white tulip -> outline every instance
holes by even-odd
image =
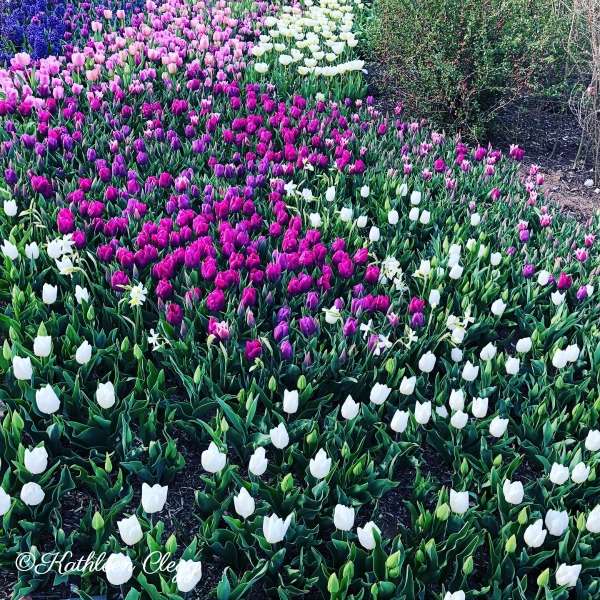
[[[187,593],[194,589],[201,579],[202,575],[202,570],[201,563],[197,561],[180,559],[176,567],[175,580],[179,592]]]
[[[435,409],[436,414],[443,418],[447,418],[448,416],[448,411],[446,407],[442,405],[443,406],[437,406]]]
[[[130,557],[122,553],[114,553],[109,556],[104,565],[104,569],[108,582],[115,586],[119,586],[129,581],[133,573],[133,564]]]
[[[549,478],[551,482],[557,485],[561,485],[565,483],[569,478],[569,471],[568,467],[560,465],[559,463],[554,462],[552,466]]]
[[[410,200],[411,204],[416,205],[420,204],[422,195],[420,191],[415,190],[411,193]]]
[[[477,397],[473,399],[472,408],[472,413],[475,418],[483,418],[486,416],[488,408],[488,398]]]
[[[556,291],[551,294],[551,299],[554,305],[557,306],[561,305],[564,302],[565,298],[565,293],[561,293],[558,291]]]
[[[545,524],[550,534],[554,536],[561,536],[565,529],[568,528],[568,523],[569,519],[567,511],[557,511],[550,509],[547,513],[545,519]]]
[[[17,212],[17,206],[16,201],[12,200],[5,200],[3,205],[4,211],[7,216],[12,217],[16,216]]]
[[[387,215],[388,223],[391,225],[396,225],[399,221],[399,214],[397,210],[390,210]]]
[[[76,285],[75,292],[75,297],[77,301],[80,306],[84,301],[88,303],[89,303],[89,291],[85,288],[80,287],[82,286]]]
[[[371,389],[370,398],[371,402],[377,405],[382,405],[386,401],[390,394],[392,390],[386,384],[375,383]]]
[[[38,259],[40,254],[39,248],[36,242],[32,242],[31,244],[25,244],[25,254],[27,258],[34,261]]]
[[[299,394],[297,390],[284,390],[283,408],[284,412],[289,414],[293,414],[297,412],[299,404]]]
[[[44,500],[45,494],[42,488],[37,483],[31,482],[24,485],[21,490],[20,495],[21,500],[28,506],[37,506]]]
[[[168,491],[168,486],[161,486],[158,484],[153,485],[152,487],[146,483],[142,483],[142,499],[141,499],[143,510],[148,514],[152,514],[161,511],[166,503]]]
[[[580,354],[580,350],[577,344],[573,344],[566,347],[565,353],[568,361],[571,362],[576,362],[578,359]]]
[[[33,350],[35,355],[38,357],[46,357],[50,355],[52,342],[51,336],[38,336],[34,340]]]
[[[356,222],[358,228],[362,228],[366,227],[367,223],[367,217],[368,216],[362,215],[360,216],[359,216]],[[372,240],[370,241],[378,241],[376,240],[370,239]],[[378,233],[379,229],[378,231],[377,229],[377,235]]]
[[[524,495],[524,491],[522,482],[518,481],[512,482],[508,480],[505,480],[503,486],[503,492],[505,499],[508,503],[516,505],[522,503]]]
[[[463,351],[459,348],[453,348],[451,351],[451,359],[455,362],[459,363],[458,362],[462,361],[463,355]]]
[[[337,529],[343,531],[350,531],[354,525],[355,517],[355,512],[354,508],[345,506],[341,504],[337,504],[334,510],[334,524]]]
[[[528,547],[534,548],[538,548],[542,546],[546,538],[547,532],[543,527],[543,520],[538,518],[535,523],[527,527],[524,534],[524,540]]]
[[[133,515],[128,518],[125,518],[117,522],[119,533],[124,543],[131,546],[139,542],[143,537],[141,525],[136,515]]]
[[[458,492],[452,489],[450,491],[450,506],[452,511],[458,514],[464,514],[468,510],[469,506],[469,496],[468,492]]]
[[[424,210],[423,210],[420,216],[419,220],[421,224],[425,225],[429,224],[431,218],[431,214],[430,211]]]
[[[268,543],[273,544],[281,542],[284,539],[290,524],[292,515],[291,514],[284,520],[272,514],[270,517],[265,517],[263,521],[263,530],[264,536]]]
[[[419,424],[423,425],[428,423],[431,417],[431,402],[429,401],[421,403],[417,400],[415,407],[414,416],[415,414],[415,419]]]
[[[311,475],[317,479],[323,479],[329,474],[331,467],[332,459],[328,457],[324,449],[321,448],[316,454],[315,458],[310,459],[309,464],[309,468]]]
[[[577,564],[569,566],[564,563],[562,563],[557,570],[555,576],[557,585],[560,586],[566,585],[569,587],[574,587],[577,583],[582,568],[582,564]]]
[[[210,473],[219,473],[225,466],[227,457],[226,453],[220,451],[217,445],[212,441],[211,441],[207,450],[204,450],[201,455],[201,463],[204,470]]]
[[[381,534],[381,530],[376,526],[374,522],[371,521],[365,524],[364,528],[358,527],[357,532],[360,544],[367,550],[371,550],[375,548],[376,544],[374,535],[374,531],[377,531],[378,534]]]
[[[488,361],[493,359],[497,352],[497,348],[491,343],[489,343],[481,350],[480,355],[481,360]]]
[[[459,590],[455,592],[447,592],[444,597],[444,600],[465,600],[466,596],[464,591],[460,590]]]
[[[408,423],[409,416],[408,412],[396,410],[390,424],[391,429],[397,433],[401,433],[405,431],[407,427]]]
[[[409,212],[409,220],[413,221],[417,221],[419,217],[419,210],[417,207],[413,207]]]
[[[507,305],[501,300],[503,299],[498,299],[492,304],[491,308],[491,312],[495,315],[498,316],[502,316],[505,310]]]
[[[5,239],[0,249],[4,255],[12,261],[16,260],[18,258],[19,254],[17,246],[12,243],[8,240]]]
[[[266,458],[266,449],[263,447],[258,447],[255,451],[251,457],[249,463],[248,469],[253,475],[260,476],[264,474],[266,470],[268,465],[268,461]]]
[[[48,463],[48,453],[44,446],[32,449],[34,450],[25,449],[24,458],[24,467],[32,474],[41,474],[47,469]]]
[[[452,267],[448,276],[452,279],[457,280],[462,276],[464,269],[460,264],[457,264]]]
[[[81,365],[87,364],[90,361],[92,352],[92,346],[85,340],[78,348],[75,355],[76,362]]]
[[[270,430],[269,434],[271,438],[272,443],[276,448],[281,449],[285,448],[289,443],[289,435],[285,426],[284,423],[280,423],[278,426]]]
[[[462,429],[467,424],[468,420],[468,414],[464,412],[459,410],[454,413],[450,421],[452,426],[458,429]]]
[[[112,407],[116,403],[115,396],[115,392],[113,383],[109,381],[105,383],[99,383],[96,393],[96,399],[98,404],[101,408],[108,409]]]
[[[355,402],[350,394],[344,402],[341,409],[341,414],[344,419],[348,420],[352,420],[357,416],[360,409],[360,403]]]
[[[600,430],[590,430],[587,435],[585,442],[585,446],[587,450],[594,452],[600,450]]]
[[[441,297],[439,290],[435,289],[437,290],[432,290],[429,295],[429,299],[428,300],[431,307],[433,308],[437,307],[440,303]]]
[[[56,301],[58,288],[49,284],[45,283],[42,289],[42,299],[45,304],[50,305]]]
[[[520,367],[520,360],[513,357],[511,357],[506,360],[505,367],[507,374],[514,375],[518,374]]]
[[[479,367],[474,365],[469,361],[467,361],[463,368],[462,374],[462,378],[469,382],[474,381],[477,377],[479,373]]]
[[[490,262],[492,266],[498,266],[502,260],[502,256],[500,252],[495,252],[490,255]]]
[[[435,354],[429,351],[421,356],[418,364],[419,368],[422,372],[428,373],[432,372],[435,366],[437,360]]]
[[[539,272],[537,280],[539,285],[544,286],[548,285],[549,279],[551,274],[547,271],[543,270]]]
[[[326,200],[329,202],[333,202],[335,198],[335,191],[336,191],[334,186],[330,186],[327,190],[325,196]]]
[[[586,523],[586,529],[591,533],[600,533],[600,504],[591,511],[587,518]],[[1,509],[0,514],[2,514]]]
[[[555,368],[560,369],[565,367],[567,363],[567,356],[566,352],[560,349],[557,349],[554,354],[552,359],[552,363]]]
[[[583,462],[579,462],[573,469],[571,473],[571,478],[573,482],[579,484],[584,483],[588,479],[590,472],[590,467],[585,465]]]
[[[0,517],[6,514],[10,508],[12,502],[11,498],[5,491],[1,486],[0,488]]]
[[[18,356],[15,356],[12,361],[13,365],[14,375],[17,380],[30,380],[33,375],[33,370],[30,357],[23,358]]]
[[[496,415],[490,424],[489,429],[491,435],[498,438],[502,437],[506,431],[509,421],[508,419],[503,419]]]
[[[398,188],[397,190],[397,194],[402,197],[404,197],[407,195],[408,191],[408,187],[406,183],[402,183]]]
[[[399,392],[404,395],[409,395],[413,394],[415,389],[416,383],[416,376],[408,377],[404,376],[400,384]]]
[[[527,353],[531,350],[532,346],[532,341],[530,337],[524,337],[526,338],[522,338],[517,342],[516,347],[516,351],[520,353]]]
[[[36,404],[39,411],[45,414],[54,414],[60,407],[60,400],[49,383],[45,387],[36,391]]]
[[[449,403],[450,408],[455,411],[463,411],[465,403],[464,398],[464,394],[463,390],[459,389],[460,390],[452,390],[450,394]]]
[[[242,487],[238,495],[234,497],[234,506],[236,511],[238,515],[245,519],[252,515],[255,510],[255,501],[249,493],[246,488]]]
[[[340,212],[340,217],[343,223],[344,222],[349,222],[352,218],[353,212],[351,208],[343,207]]]
[[[360,194],[362,198],[367,198],[370,194],[370,189],[367,185],[363,185],[360,190]]]
[[[481,217],[479,213],[473,213],[470,218],[471,224],[471,225],[475,227],[479,225],[481,221]]]

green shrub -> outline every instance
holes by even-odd
[[[564,45],[570,24],[565,11],[555,10],[547,0],[486,0],[470,1],[448,0],[374,0],[374,14],[369,33],[370,45],[375,57],[383,63],[398,87],[407,107],[437,122],[477,136],[502,106],[554,85],[564,77]]]

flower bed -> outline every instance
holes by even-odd
[[[1,566],[18,574],[15,597],[57,582],[75,583],[80,598],[122,587],[125,598],[180,598],[194,587],[198,598],[297,597],[311,593],[323,598],[518,597],[598,597],[600,509],[596,470],[600,445],[596,279],[599,263],[594,235],[598,221],[583,226],[563,214],[538,191],[544,176],[535,165],[524,182],[516,175],[524,151],[514,146],[508,155],[448,138],[398,114],[380,116],[365,95],[356,45],[366,13],[360,3],[324,1],[283,6],[247,2],[147,2],[142,10],[125,16],[117,7],[74,12],[72,35],[60,56],[36,59],[21,51],[0,74],[1,238],[2,405],[0,526]],[[57,567],[36,569],[50,552],[102,556],[105,573],[87,565],[68,576]]]

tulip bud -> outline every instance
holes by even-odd
[[[306,377],[303,375],[301,375],[298,380],[297,384],[297,388],[302,391],[303,390],[306,388],[307,384]]]
[[[177,545],[176,538],[174,534],[170,534],[172,535],[170,536],[165,544],[165,551],[170,554],[174,554],[175,553],[177,549]]]
[[[474,567],[473,558],[474,557],[470,556],[465,560],[465,562],[462,569],[464,574],[468,576],[472,573]]]
[[[450,514],[450,508],[447,503],[444,503],[438,507],[436,511],[436,517],[441,521],[445,521],[449,518]]]
[[[551,569],[547,568],[538,576],[537,581],[537,583],[539,587],[543,587],[547,585],[549,581],[550,574],[550,570]]]
[[[281,488],[284,493],[286,493],[292,490],[294,486],[294,481],[293,477],[291,473],[288,473],[284,478],[281,483]]]
[[[507,540],[505,547],[505,551],[508,553],[513,553],[516,549],[517,542],[516,537],[514,534]]]
[[[93,517],[92,522],[92,527],[96,532],[104,527],[104,520],[100,513],[96,512]]]

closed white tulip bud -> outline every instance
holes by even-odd
[[[505,366],[507,374],[512,375],[518,374],[520,367],[520,362],[518,358],[511,357],[506,360]]]
[[[391,392],[391,388],[384,384],[375,383],[371,389],[370,398],[371,402],[377,405],[381,405],[386,401],[389,396]]]
[[[328,202],[332,202],[335,198],[335,191],[336,191],[334,186],[332,186],[327,189],[325,197]]]
[[[473,238],[471,238],[467,240],[466,247],[469,251],[472,251],[474,248],[476,244],[476,240]]]
[[[566,585],[569,587],[574,587],[577,583],[582,568],[582,564],[577,564],[569,566],[564,563],[562,563],[557,570],[555,576],[557,585],[560,586]]]
[[[569,476],[569,471],[568,467],[559,464],[554,462],[552,466],[549,478],[551,482],[557,485],[562,485],[568,480]]]
[[[113,383],[109,381],[110,382],[104,383],[99,383],[96,393],[96,398],[97,402],[101,408],[107,409],[112,407],[116,403],[115,396],[115,392],[114,388]]]
[[[415,419],[418,423],[423,425],[428,423],[431,417],[431,402],[429,401],[422,403],[417,401],[415,407]]]
[[[161,511],[166,503],[168,490],[168,486],[161,486],[157,483],[151,487],[146,483],[142,483],[142,506],[144,511],[148,514],[152,514]]]
[[[358,527],[357,532],[360,544],[366,549],[371,550],[375,548],[376,544],[374,533],[376,530],[379,535],[382,531],[376,526],[374,522],[370,521],[363,527],[365,528]]]
[[[450,278],[455,280],[459,279],[462,275],[464,270],[463,267],[459,264],[455,264],[451,269],[449,273]]]
[[[273,544],[281,542],[284,539],[290,524],[292,515],[291,514],[284,520],[274,515],[264,518],[263,523],[263,530],[264,536],[268,543]]]
[[[452,426],[458,429],[462,429],[467,424],[468,420],[468,414],[464,412],[459,410],[454,413],[450,421]]]
[[[402,183],[398,188],[397,192],[399,196],[404,197],[407,195],[408,191],[408,187],[406,183]]]
[[[576,362],[578,359],[580,354],[580,350],[577,344],[573,344],[566,347],[565,353],[568,361],[571,362]]]
[[[447,418],[448,416],[448,411],[446,407],[442,405],[435,408],[435,410],[436,414],[443,418]]]
[[[31,361],[32,360],[28,357],[23,358],[18,356],[15,356],[12,361],[13,365],[14,375],[17,380],[29,380],[32,378],[33,372]]]
[[[464,591],[460,590],[459,590],[455,592],[447,592],[445,596],[444,595],[444,600],[465,600],[466,596]]]
[[[396,410],[390,425],[393,431],[400,433],[404,432],[407,427],[409,415],[408,412]]]
[[[317,479],[323,479],[329,474],[331,467],[332,459],[328,457],[324,449],[320,449],[315,457],[309,461],[309,467],[311,475]]]
[[[451,351],[451,358],[454,362],[458,362],[457,363],[461,361],[463,357],[463,353],[461,349],[459,348],[453,348]]]
[[[451,409],[457,411],[463,410],[465,403],[464,398],[464,394],[463,390],[459,389],[460,390],[452,390],[450,394],[449,403]]]
[[[334,510],[334,524],[337,529],[343,531],[350,531],[354,525],[355,517],[355,512],[354,508],[345,506],[341,504],[337,504]]]
[[[410,200],[411,204],[416,205],[420,204],[422,195],[420,191],[415,190],[411,193]]]
[[[463,368],[462,374],[462,378],[469,382],[474,381],[477,377],[479,373],[479,367],[474,365],[469,361],[467,361]]]
[[[283,408],[284,412],[289,414],[293,414],[297,412],[299,404],[299,395],[297,390],[293,390],[291,391],[286,389],[284,392]]]
[[[475,418],[483,418],[486,416],[488,408],[488,398],[475,397],[473,401],[472,406],[472,413]]]
[[[571,478],[573,482],[579,484],[583,483],[588,479],[591,469],[582,462],[579,462],[574,468],[571,474]]]
[[[12,503],[11,498],[5,491],[1,486],[0,488],[0,516],[4,516],[9,510]]]
[[[441,295],[438,289],[434,290],[431,290],[428,301],[429,301],[430,306],[433,308],[437,307],[440,303],[441,299]]]
[[[505,480],[503,486],[503,492],[505,499],[508,503],[516,505],[522,503],[524,495],[524,491],[522,482],[518,481],[512,482],[508,480]]]
[[[12,261],[16,260],[18,258],[19,254],[17,246],[12,243],[8,240],[4,240],[2,245],[0,249],[4,255]]]
[[[480,355],[481,360],[488,361],[493,359],[497,352],[497,348],[491,343],[489,343],[481,350]]]
[[[34,340],[33,350],[35,355],[38,357],[46,357],[50,355],[52,342],[51,336],[37,336]]]
[[[591,533],[600,533],[600,504],[591,511],[587,518],[586,523],[586,529]]]
[[[565,367],[567,363],[567,356],[566,352],[560,349],[557,349],[554,354],[552,359],[552,363],[555,368],[560,369]]]
[[[459,344],[463,341],[466,333],[464,329],[456,327],[452,331],[451,339],[453,343],[458,345]]]
[[[508,424],[509,420],[507,419],[503,419],[496,415],[490,424],[489,429],[491,435],[497,438],[499,438],[503,436],[507,429]]]
[[[380,237],[380,230],[376,226],[372,226],[370,230],[369,235],[369,239],[371,242],[375,242],[379,241]]]
[[[396,225],[399,221],[399,214],[397,210],[390,210],[388,213],[388,223],[391,225]]]
[[[130,557],[122,553],[112,553],[105,562],[104,569],[108,582],[115,586],[120,586],[127,582],[132,576],[134,567]]]
[[[236,511],[238,515],[245,519],[252,515],[255,510],[255,501],[246,489],[247,488],[242,487],[239,494],[234,497],[234,506]]]
[[[437,360],[435,354],[429,351],[421,356],[418,364],[419,368],[422,372],[428,373],[432,372],[435,366]]]
[[[529,526],[525,531],[524,536],[524,540],[528,547],[535,548],[539,548],[544,543],[547,533],[547,532],[543,527],[543,520],[538,518],[535,523]]]
[[[25,449],[24,458],[24,467],[32,474],[41,474],[46,470],[48,463],[48,453],[44,446],[32,449],[34,450]]]
[[[78,348],[76,352],[75,358],[77,363],[81,365],[87,364],[90,361],[92,352],[92,346],[85,340]]]
[[[532,346],[532,341],[530,337],[525,337],[527,338],[522,338],[517,342],[516,347],[516,351],[520,353],[527,353],[531,350]]]
[[[431,216],[431,215],[430,211],[424,210],[423,210],[421,214],[419,219],[420,223],[426,225],[430,222]]]
[[[37,483],[31,482],[24,485],[21,490],[20,494],[20,498],[26,505],[31,506],[37,506],[44,500],[45,494],[42,488]]]
[[[54,259],[58,259],[62,256],[64,247],[60,239],[55,239],[48,243],[47,248],[47,253],[50,258]]]
[[[179,592],[186,593],[192,591],[197,585],[201,579],[202,575],[202,569],[200,561],[187,560],[181,559],[176,566],[175,581]]]
[[[139,542],[143,537],[141,525],[136,515],[133,515],[128,518],[125,518],[117,522],[119,533],[124,543],[131,546]]]
[[[354,401],[352,397],[349,395],[344,402],[341,409],[341,414],[344,419],[348,420],[352,420],[357,416],[360,409],[360,404]]]
[[[495,252],[490,255],[490,262],[492,266],[498,266],[500,263],[502,259],[501,253],[499,252]]]
[[[413,222],[418,220],[419,216],[419,210],[417,207],[413,207],[409,212],[409,220],[413,221]]]
[[[345,207],[341,209],[340,214],[340,219],[344,222],[349,222],[352,218],[353,210],[350,208]]]
[[[45,414],[54,414],[60,407],[60,400],[49,383],[45,387],[36,391],[36,404],[39,411]]]
[[[505,311],[506,305],[502,300],[503,299],[499,299],[494,302],[493,303],[491,307],[491,311],[494,315],[498,316],[502,316],[503,312]]]
[[[280,423],[277,427],[270,430],[269,434],[271,438],[272,443],[276,448],[281,449],[285,448],[289,443],[289,435],[285,426],[284,423]]]
[[[203,451],[201,455],[201,462],[203,469],[210,473],[216,473],[220,471],[225,467],[226,461],[226,454],[220,451],[216,444],[211,441],[207,450]]]
[[[360,194],[362,198],[366,198],[368,197],[370,193],[370,189],[368,186],[364,185],[365,186],[362,186],[360,190]]]
[[[47,283],[44,283],[42,290],[42,300],[45,304],[50,305],[56,301],[58,288]]]
[[[468,492],[458,492],[452,489],[450,491],[450,506],[453,512],[457,514],[464,514],[468,510],[469,506],[469,496]]]
[[[481,221],[481,217],[479,213],[473,213],[470,218],[471,224],[474,227],[479,225]]]
[[[268,465],[268,461],[266,458],[266,449],[263,447],[258,447],[250,458],[248,470],[256,476],[260,476],[264,474],[266,470]]]
[[[550,534],[554,536],[561,536],[564,531],[568,526],[569,517],[567,511],[557,511],[550,509],[547,513],[545,519],[545,524]]]
[[[13,200],[5,200],[4,203],[4,211],[7,216],[12,217],[16,215],[17,213],[17,205],[15,201]]]
[[[367,223],[367,217],[366,215],[363,215],[359,216],[356,222],[357,227],[362,229],[362,228],[366,227]],[[379,230],[375,227],[371,228],[376,230],[377,231],[373,233],[373,238],[378,238],[376,239],[372,239],[370,234],[370,240],[372,241],[376,241],[380,238],[376,237],[379,235]]]
[[[36,242],[32,242],[31,244],[26,244],[25,247],[25,254],[28,259],[32,260],[36,260],[38,259],[40,254],[39,249],[39,248]]]
[[[408,377],[404,376],[400,384],[399,390],[401,394],[406,395],[410,395],[414,392],[416,384],[416,376]]]
[[[587,435],[585,442],[585,446],[587,450],[592,451],[596,451],[600,450],[600,430],[590,430]]]

